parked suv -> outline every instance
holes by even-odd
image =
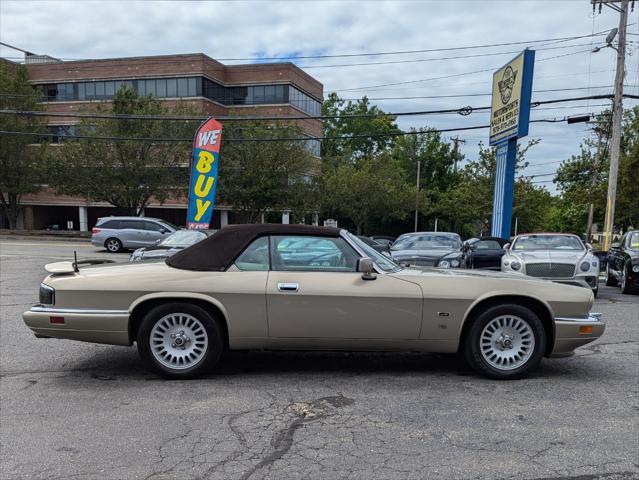
[[[112,253],[120,252],[124,249],[135,249],[153,245],[159,240],[176,231],[178,228],[166,221],[154,218],[144,217],[105,217],[99,219],[92,231],[92,236],[91,243],[97,247],[103,247]]]

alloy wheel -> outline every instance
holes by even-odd
[[[208,335],[202,323],[195,317],[185,313],[172,313],[159,319],[153,326],[149,339],[151,350],[154,357],[160,364],[170,369],[181,370],[193,367],[203,360],[207,351],[208,343]]]
[[[485,361],[493,367],[500,370],[513,370],[522,366],[528,361],[534,351],[535,339],[533,331],[528,322],[518,316],[510,315],[502,315],[491,320],[484,328],[480,336],[480,351]]]
[[[116,239],[111,239],[107,242],[106,246],[108,251],[115,253],[119,251],[121,247],[120,246],[120,242]]]

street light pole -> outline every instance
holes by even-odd
[[[621,142],[621,127],[623,111],[623,93],[624,69],[628,7],[629,0],[623,0],[618,8],[620,13],[619,29],[618,32],[619,37],[617,51],[617,59],[615,83],[615,93],[613,107],[610,166],[608,186],[607,201],[604,229],[604,250],[606,251],[610,248],[613,232],[618,170]]]
[[[419,159],[417,162],[416,189],[415,209],[414,226],[414,231],[417,232],[418,228],[418,216],[419,200],[420,178],[420,172],[421,162]]]

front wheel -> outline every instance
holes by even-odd
[[[117,253],[123,250],[123,246],[122,242],[119,239],[115,238],[110,238],[105,241],[105,248],[111,253]]]
[[[473,322],[465,338],[464,351],[467,363],[480,374],[493,379],[512,379],[521,378],[537,367],[543,356],[546,346],[546,337],[544,328],[538,316],[528,308],[514,304],[506,304],[489,308],[480,314]]]
[[[624,265],[621,272],[621,277],[620,281],[621,293],[625,294],[629,294],[634,293],[635,289],[632,287],[628,281],[627,275],[627,271],[632,267]]]
[[[147,365],[154,371],[161,376],[168,379],[184,379],[198,377],[213,366],[218,361],[223,349],[222,332],[217,322],[207,311],[198,306],[186,303],[171,303],[155,307],[143,319],[138,332],[137,343],[139,354]]]
[[[610,268],[609,261],[606,266],[606,286],[617,286],[617,281],[612,274]]]

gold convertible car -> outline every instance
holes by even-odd
[[[497,272],[403,268],[346,231],[334,228],[297,225],[232,225],[162,262],[108,263],[104,261],[60,262],[45,266],[50,274],[40,286],[40,303],[23,314],[24,322],[39,337],[50,337],[119,345],[136,345],[147,366],[166,378],[191,378],[202,374],[217,362],[224,349],[356,350],[375,351],[401,350],[463,354],[470,366],[487,377],[499,379],[519,378],[535,368],[544,356],[564,356],[601,336],[605,328],[598,314],[590,313],[594,299],[591,290]]]

